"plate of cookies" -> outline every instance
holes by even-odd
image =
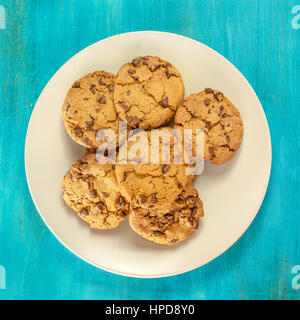
[[[213,260],[232,246],[245,232],[258,212],[267,189],[271,167],[271,143],[268,125],[263,109],[254,91],[241,73],[225,58],[200,42],[175,34],[152,31],[142,31],[122,34],[102,40],[84,49],[67,61],[52,77],[37,100],[29,122],[25,147],[25,164],[28,186],[35,205],[46,225],[62,244],[83,260],[106,271],[127,276],[151,278],[175,275],[195,269]]]

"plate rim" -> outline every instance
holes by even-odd
[[[256,93],[244,75],[240,72],[238,68],[220,53],[200,41],[181,35],[175,33],[160,31],[147,30],[143,31],[135,31],[122,33],[107,37],[93,43],[82,49],[63,63],[47,82],[36,101],[28,122],[25,140],[24,153],[25,174],[28,188],[31,197],[37,211],[45,224],[49,230],[60,243],[72,253],[80,259],[97,268],[114,274],[134,278],[162,278],[174,276],[192,271],[210,263],[219,257],[231,248],[235,243],[239,241],[253,222],[259,211],[265,197],[269,185],[272,166],[272,147],[270,130],[266,115],[259,99]],[[68,62],[83,53],[87,49],[105,40],[121,37],[125,37],[129,35],[141,34],[142,33],[153,34],[167,36],[176,37],[194,42],[198,45],[202,46],[220,57],[223,61],[231,66],[239,75],[243,81],[249,88],[252,92],[257,100],[260,106],[259,110],[263,117],[264,123],[267,130],[267,136],[268,144],[267,148],[269,155],[268,171],[267,178],[265,181],[264,191],[261,195],[255,214],[248,224],[241,230],[240,234],[233,243],[217,254],[214,258],[203,264],[191,267],[183,268],[179,271],[162,274],[151,274],[153,275],[129,273],[120,271],[100,265],[82,256],[71,248],[65,243],[59,237],[53,230],[51,226],[50,226],[37,205],[37,203],[32,191],[31,188],[28,170],[28,137],[33,116],[36,110],[36,106],[39,102],[40,98],[52,80]]]

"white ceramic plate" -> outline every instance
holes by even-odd
[[[108,38],[91,45],[74,56],[59,69],[43,90],[35,106],[28,127],[25,149],[25,165],[28,184],[34,202],[41,216],[54,235],[71,251],[84,260],[102,269],[119,274],[137,277],[162,277],[182,273],[199,267],[214,259],[225,251],[237,241],[250,225],[257,213],[263,200],[268,184],[271,166],[271,145],[269,129],[263,109],[255,93],[245,78],[234,66],[218,53],[197,41],[178,35],[160,32],[147,31],[122,34]],[[61,183],[64,175],[71,165],[82,153],[84,149],[71,140],[65,131],[61,115],[61,108],[68,89],[74,81],[89,72],[101,69],[115,73],[122,64],[140,55],[154,55],[170,61],[177,67],[182,74],[187,95],[211,87],[221,90],[239,109],[244,123],[244,136],[242,144],[233,160],[223,166],[216,166],[206,162],[203,174],[197,178],[196,186],[204,203],[205,215],[198,230],[189,240],[172,247],[166,247],[154,244],[143,239],[130,230],[127,220],[118,228],[111,231],[90,230],[64,203],[61,197]]]

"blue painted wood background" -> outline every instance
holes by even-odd
[[[0,299],[208,299],[300,299],[300,291],[292,288],[292,267],[300,263],[300,219],[299,164],[300,156],[299,127],[300,87],[299,42],[300,30],[292,28],[292,8],[300,1],[278,0],[66,0],[0,0],[6,11],[6,30],[0,30],[0,235],[0,264],[6,268],[6,290],[0,290]],[[36,100],[49,79],[61,65],[80,50],[97,41],[115,34],[137,30],[157,30],[178,33],[200,41],[218,51],[232,62],[246,77],[258,95],[266,113],[271,131],[273,152],[273,164],[269,188],[259,214],[244,236],[227,252],[206,266],[185,274],[165,279],[135,279],[114,275],[91,266],[77,258],[60,244],[45,226],[33,204],[27,187],[24,169],[24,143],[28,122]]]

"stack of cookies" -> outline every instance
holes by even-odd
[[[203,205],[193,184],[195,177],[186,174],[187,163],[174,163],[172,156],[170,163],[165,163],[161,158],[154,164],[147,151],[147,162],[124,163],[121,159],[122,148],[129,148],[141,137],[140,132],[132,129],[143,129],[149,150],[151,149],[151,129],[158,128],[163,135],[171,132],[172,128],[164,125],[173,120],[177,129],[194,129],[202,129],[204,133],[204,159],[216,164],[225,163],[233,157],[241,142],[243,133],[243,125],[239,112],[227,98],[219,91],[208,88],[201,92],[184,98],[184,86],[181,75],[174,65],[157,57],[145,56],[136,58],[122,66],[116,76],[104,71],[95,71],[75,81],[67,94],[63,107],[63,119],[67,132],[73,140],[86,148],[83,155],[69,170],[64,177],[62,187],[64,201],[85,221],[93,228],[102,229],[117,228],[129,215],[129,224],[134,231],[144,238],[160,244],[174,244],[186,239],[196,230],[203,215]],[[126,121],[131,138],[127,140],[117,139],[116,163],[101,164],[97,160],[97,151],[104,143],[96,134],[103,129],[111,129],[119,139],[119,129],[120,121]],[[174,150],[174,139],[170,147]],[[162,150],[161,141],[157,149]]]

